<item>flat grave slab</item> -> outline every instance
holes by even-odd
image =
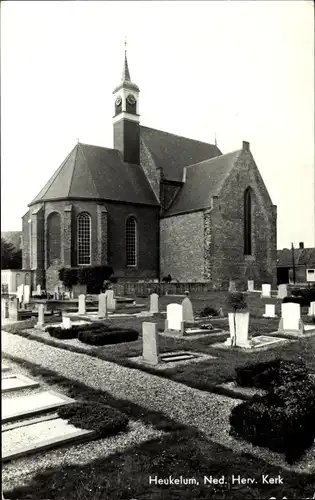
[[[172,338],[188,340],[189,341],[207,337],[222,336],[226,336],[230,334],[226,331],[215,328],[211,330],[205,329],[190,329],[186,330],[184,336],[179,332],[173,331],[171,330],[159,332],[159,335]]]
[[[259,350],[266,349],[270,347],[274,347],[278,345],[281,345],[285,343],[291,342],[293,341],[288,339],[270,336],[264,335],[260,336],[254,337],[251,339],[252,343],[252,348],[231,347],[226,345],[225,346],[225,342],[211,344],[211,347],[216,348],[228,350],[239,349],[248,352],[253,352],[259,349]]]
[[[1,389],[2,393],[13,391],[17,391],[26,388],[35,387],[39,387],[40,384],[30,378],[20,374],[8,373],[10,374],[7,373],[5,377],[2,378],[2,380]]]
[[[239,397],[245,396],[245,400],[246,399],[252,398],[255,394],[256,395],[262,396],[268,393],[264,390],[251,387],[244,387],[240,386],[234,381],[229,381],[231,382],[226,382],[218,385],[217,387],[227,389],[232,392]]]
[[[315,330],[314,326],[310,325],[304,325],[304,333],[290,331],[290,332],[282,332],[276,331],[269,334],[271,335],[280,338],[290,338],[294,339],[307,338],[315,335]]]
[[[156,365],[149,365],[154,367],[154,369],[159,370],[163,370],[191,363],[196,363],[216,359],[216,356],[213,356],[198,352],[182,351],[173,351],[175,352],[161,353],[159,356],[159,363]],[[148,363],[144,362],[142,356],[136,356],[138,357],[127,358],[131,361],[136,364],[144,366],[148,366]]]
[[[11,368],[8,366],[4,364],[1,364],[1,373],[3,374],[11,371]]]
[[[4,430],[2,433],[2,461],[8,461],[16,458],[34,453],[75,441],[90,438],[94,435],[94,431],[79,429],[68,423],[64,419],[52,417],[50,420],[38,421],[27,425]]]
[[[75,402],[75,400],[73,399],[53,391],[44,391],[39,393],[9,398],[2,398],[2,423],[19,419],[41,413],[45,413],[49,410],[55,409],[66,404]]]

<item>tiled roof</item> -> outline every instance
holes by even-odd
[[[211,158],[216,157],[222,154],[218,147],[214,145],[183,137],[166,132],[142,126],[140,126],[140,131],[141,137],[151,154],[157,168],[162,168],[165,180],[182,181],[182,177],[183,167],[195,164]]]
[[[295,265],[305,265],[311,267],[315,267],[315,248],[306,248],[302,249],[298,248],[294,250],[294,257]],[[293,267],[292,249],[283,249],[277,251],[277,267]]]
[[[74,199],[78,198],[108,200],[153,205],[157,206],[158,202],[143,171],[140,166],[124,163],[121,153],[117,150],[78,143],[30,205],[41,201],[57,199]]]
[[[211,197],[218,194],[224,182],[234,165],[241,151],[239,150],[204,161],[186,168],[186,179],[184,184],[169,210],[165,214],[165,216],[175,215],[200,209],[201,210],[211,206]]]

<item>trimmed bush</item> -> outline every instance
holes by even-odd
[[[48,332],[51,337],[59,339],[67,340],[72,339],[77,337],[79,331],[77,326],[72,327],[68,329],[63,328],[58,326],[59,327],[48,327],[46,328],[46,332]]]
[[[238,385],[248,387],[253,387],[267,390],[271,390],[275,387],[287,382],[302,380],[307,379],[308,375],[307,369],[304,363],[293,361],[286,361],[278,359],[254,364],[249,364],[236,368],[236,381]]]
[[[95,431],[98,438],[104,437],[109,435],[116,434],[126,428],[128,424],[128,417],[117,409],[97,402],[76,402],[76,403],[64,406],[59,409],[58,412],[59,417],[68,420],[68,422],[78,428]]]
[[[134,341],[138,339],[139,335],[137,331],[130,329],[125,329],[113,328],[113,329],[94,331],[80,331],[78,335],[78,340],[84,343],[91,345],[99,345],[97,346],[112,344]]]
[[[234,313],[241,312],[243,312],[247,310],[247,303],[245,294],[240,292],[233,292],[228,294],[226,302],[227,302],[227,306],[230,311]]]
[[[302,383],[296,381],[276,387],[275,391],[263,397],[256,397],[252,400],[242,403],[233,409],[230,416],[231,429],[230,434],[236,437],[241,437],[258,446],[267,447],[273,451],[285,454],[286,461],[291,464],[299,458],[307,448],[313,444],[315,436],[315,385],[305,379]]]
[[[217,310],[215,308],[211,307],[205,307],[199,314],[200,318],[201,317],[218,316],[219,314]]]

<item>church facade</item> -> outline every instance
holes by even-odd
[[[29,205],[29,209],[22,219],[23,269],[32,269],[37,284],[50,291],[58,281],[58,270],[63,267],[78,267],[108,264],[112,266],[118,279],[129,281],[160,279],[169,273],[175,279],[185,282],[191,281],[210,282],[217,287],[225,286],[230,278],[245,283],[249,278],[259,283],[276,283],[276,233],[277,211],[271,200],[251,152],[249,143],[244,141],[239,150],[224,155],[216,145],[204,143],[140,125],[139,106],[139,87],[131,81],[126,53],[121,82],[113,91],[114,108],[113,125],[113,149],[78,143],[44,187]]]

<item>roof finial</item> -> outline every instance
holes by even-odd
[[[79,143],[79,138],[77,138],[77,143]]]
[[[129,82],[131,81],[127,58],[127,37],[125,37],[125,43],[124,41],[125,49],[125,54],[123,71],[122,76],[122,82]]]
[[[125,54],[127,51],[127,38],[125,35],[125,42],[124,40],[125,50]]]
[[[217,135],[215,131],[215,145],[217,148]]]

